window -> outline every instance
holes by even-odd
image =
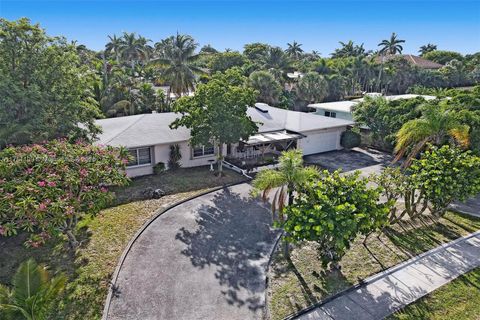
[[[149,147],[147,148],[129,149],[128,151],[131,157],[131,159],[127,165],[128,167],[141,165],[150,164],[151,164],[151,151]]]
[[[325,112],[325,116],[328,117],[336,118],[336,112],[326,111]]]
[[[206,146],[201,146],[193,148],[193,152],[192,153],[194,158],[199,157],[207,156],[210,155],[214,155],[215,152],[214,147],[213,145],[208,145]]]

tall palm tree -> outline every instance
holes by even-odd
[[[364,48],[364,44],[359,45],[355,45],[353,41],[349,40],[347,43],[340,41],[341,48],[335,49],[335,53],[332,53],[332,58],[350,57],[354,57],[365,56],[366,53]]]
[[[106,45],[106,50],[104,50],[108,53],[113,54],[117,62],[120,62],[120,54],[121,56],[120,49],[122,42],[123,44],[123,39],[119,38],[115,35],[112,36],[108,36],[109,40],[110,40]]]
[[[152,60],[152,62],[164,66],[163,75],[170,85],[170,91],[172,92],[178,97],[191,90],[193,91],[195,86],[196,75],[205,73],[206,71],[194,64],[200,55],[195,53],[195,51],[198,45],[190,35],[182,35],[177,33],[176,35],[163,40],[155,45],[158,56],[158,58]]]
[[[269,70],[275,77],[278,81],[282,82],[283,75],[287,72],[291,70],[291,61],[285,52],[281,48],[277,47],[269,47],[266,51],[262,58],[262,65],[263,69]]]
[[[465,148],[469,146],[469,127],[458,122],[453,113],[441,105],[428,104],[423,107],[423,112],[422,117],[408,121],[401,128],[396,135],[397,140],[394,152],[396,153],[395,162],[400,159],[410,150],[403,165],[405,167],[409,166],[413,158],[425,148],[428,143],[439,145],[448,141],[454,142]]]
[[[135,33],[130,33],[124,32],[122,40],[120,44],[119,50],[122,58],[126,61],[130,62],[132,71],[133,72],[135,68],[135,64],[140,61],[146,59],[147,55],[147,50],[146,45],[150,40],[143,37],[137,37]]]
[[[379,53],[383,55],[386,54],[390,54],[394,55],[398,53],[399,54],[401,54],[403,50],[401,43],[405,43],[405,40],[403,40],[397,39],[397,35],[394,31],[389,39],[386,39],[382,41],[382,42],[377,45],[380,47],[382,47],[379,52]]]
[[[302,44],[300,44],[295,41],[292,42],[294,43],[287,43],[287,48],[285,51],[289,56],[295,59],[299,59],[303,52],[303,51],[302,47],[301,49]]]
[[[56,297],[64,288],[66,280],[65,276],[61,275],[51,278],[46,268],[36,263],[33,259],[30,259],[21,264],[13,278],[12,284],[13,286],[10,290],[7,286],[0,285],[0,313],[6,316],[10,316],[14,319],[23,319],[32,320],[47,319],[49,308]]]
[[[422,56],[429,52],[437,50],[437,45],[429,43],[426,45],[421,46],[418,52],[419,52],[421,56]]]

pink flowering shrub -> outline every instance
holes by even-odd
[[[74,144],[69,143],[64,140],[55,140],[41,144],[13,147],[8,147],[0,151],[0,236],[8,236],[15,235],[20,229],[32,234],[27,244],[36,247],[45,242],[48,238],[62,234],[66,235],[73,249],[78,244],[75,235],[76,227],[79,220],[88,215],[95,215],[111,201],[114,196],[107,189],[112,186],[118,186],[128,184],[128,179],[125,175],[125,164],[129,154],[123,149],[94,146],[80,141]]]

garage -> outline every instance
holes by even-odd
[[[318,153],[330,151],[337,150],[341,148],[340,144],[340,140],[341,132],[345,130],[345,128],[340,128],[332,130],[317,132],[319,131],[314,132],[302,133],[307,136],[299,141],[299,146],[303,151],[304,155],[308,155]]]

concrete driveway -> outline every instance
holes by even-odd
[[[250,185],[242,184],[202,196],[177,206],[166,212],[149,225],[133,245],[122,266],[116,283],[119,292],[112,300],[108,313],[107,319],[140,319],[144,320],[153,319],[259,319],[263,317],[265,302],[265,271],[269,257],[278,233],[271,228],[271,214],[264,204],[249,197]]]
[[[334,151],[306,156],[304,157],[305,163],[317,165],[321,168],[333,171],[340,169],[344,172],[359,170],[362,172],[362,175],[367,175],[373,173],[378,173],[385,167],[391,164],[393,158],[390,154],[373,149],[365,148],[354,148],[350,151],[344,150]]]

